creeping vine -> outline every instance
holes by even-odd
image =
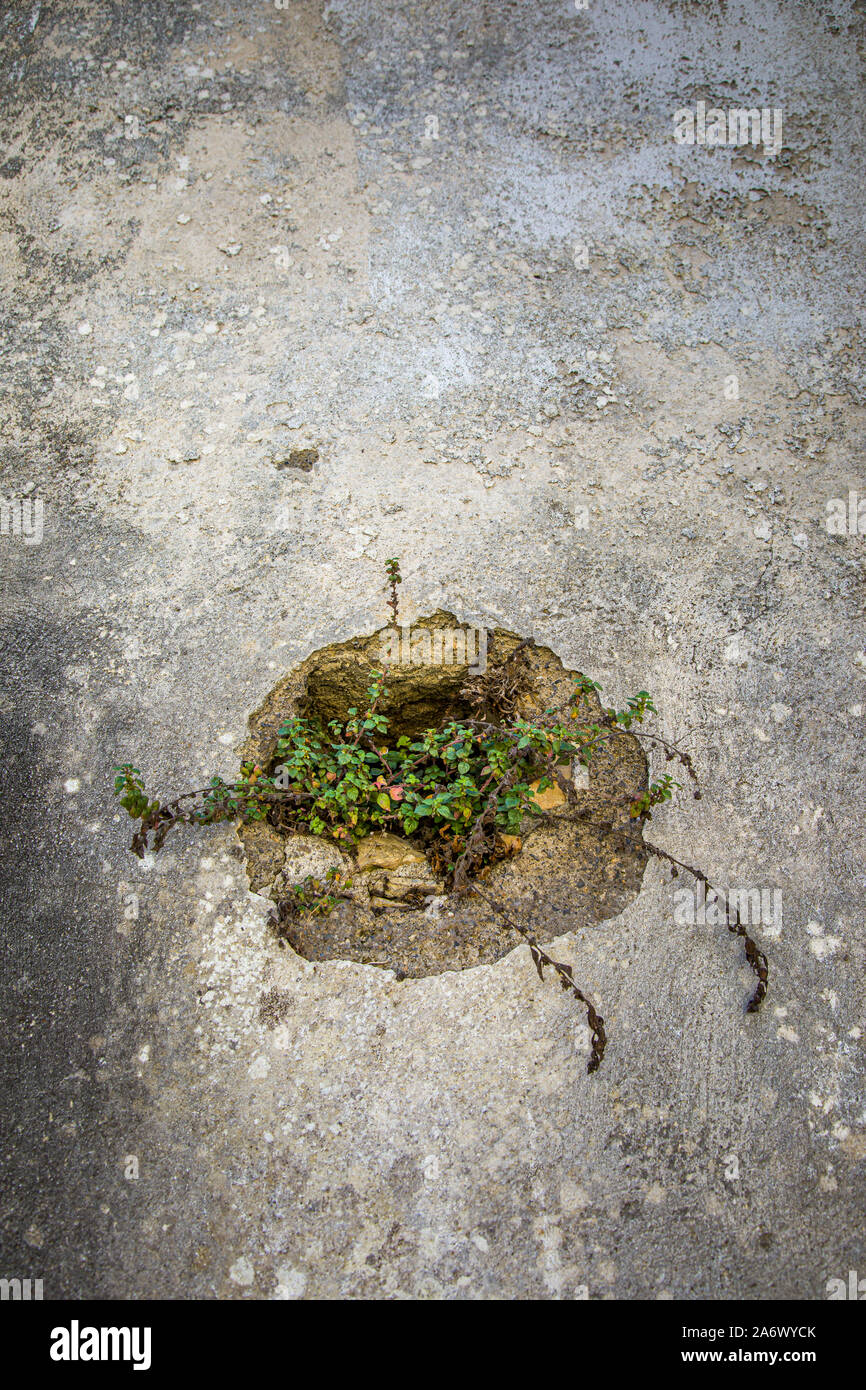
[[[372,671],[365,709],[350,708],[346,722],[291,716],[279,728],[274,756],[267,767],[246,760],[233,783],[214,776],[207,785],[164,802],[149,796],[140,770],[128,763],[115,768],[115,794],[137,825],[130,848],[138,855],[161,850],[170,832],[180,824],[202,826],[228,820],[244,823],[265,821],[284,834],[308,833],[329,838],[348,851],[373,831],[392,830],[412,839],[455,895],[476,894],[526,942],[541,980],[546,966],[585,1009],[591,1035],[590,1074],[600,1067],[607,1041],[603,1019],[573,979],[573,967],[553,959],[539,943],[536,931],[478,881],[480,874],[509,852],[503,836],[515,836],[528,816],[538,823],[554,814],[539,807],[536,794],[556,785],[568,804],[556,810],[557,819],[588,820],[567,768],[573,759],[587,767],[599,748],[628,733],[650,744],[684,769],[697,799],[701,794],[691,756],[677,745],[640,727],[655,707],[648,692],[641,690],[620,709],[608,706],[593,718],[590,702],[600,685],[578,673],[567,705],[527,720],[519,713],[531,687],[528,654],[535,642],[526,638],[502,661],[467,683],[460,695],[474,717],[449,720],[412,738],[405,735],[389,742],[389,720],[381,711],[387,692],[382,671]],[[321,881],[309,875],[276,907],[278,924],[300,914],[324,915],[350,894],[351,878],[334,869]],[[610,812],[642,824],[683,785],[665,772],[633,800],[608,803]],[[728,929],[743,940],[746,959],[758,979],[746,1012],[756,1012],[767,992],[768,960],[747,931],[736,907],[727,916]],[[718,896],[704,873],[645,841],[647,851],[669,865],[673,876],[684,870]],[[396,623],[398,611],[399,560],[386,562],[389,608]]]

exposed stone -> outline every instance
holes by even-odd
[[[532,795],[531,800],[541,810],[550,810],[567,803],[567,797],[556,782],[542,792],[537,791],[542,779],[538,779],[529,784]]]
[[[367,636],[356,637],[318,650],[275,686],[250,719],[250,736],[243,744],[242,755],[264,764],[271,762],[279,726],[289,714],[316,715],[324,724],[333,719],[345,723],[350,708],[363,708],[373,669],[381,669],[393,628],[384,628]],[[386,694],[379,703],[379,711],[399,725],[399,732],[413,736],[439,724],[446,714],[459,715],[469,713],[458,699],[469,670],[467,662],[420,665],[394,663],[386,668]],[[412,622],[412,631],[453,630],[461,625],[451,612],[438,609],[433,615]],[[517,644],[516,636],[497,631],[503,652]]]
[[[283,866],[286,850],[286,840],[269,825],[263,822],[251,823],[246,829],[249,884],[252,891],[257,892],[273,883]]]
[[[373,868],[396,869],[402,865],[414,865],[426,863],[425,855],[414,847],[406,840],[387,832],[374,832],[360,841],[356,848],[358,868],[364,870]]]
[[[420,864],[415,861],[403,863],[390,872],[380,871],[368,875],[367,884],[370,892],[380,894],[386,898],[402,900],[417,899],[426,896],[442,894],[445,882],[431,871],[422,856]]]
[[[330,869],[349,871],[352,865],[332,841],[313,835],[298,835],[285,840],[285,866],[274,882],[273,893],[275,899],[288,894],[293,886],[309,875],[322,880]],[[244,836],[246,843],[246,830]]]

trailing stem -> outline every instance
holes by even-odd
[[[646,849],[658,858],[668,862],[672,867],[672,876],[676,877],[679,870],[690,873],[695,879],[703,883],[707,889],[717,897],[726,901],[726,924],[729,931],[743,939],[745,955],[750,966],[757,978],[757,983],[753,994],[746,1007],[746,1013],[753,1013],[757,1011],[767,992],[768,984],[768,963],[767,958],[747,932],[740,918],[739,908],[735,906],[731,909],[730,903],[720,891],[712,885],[704,873],[690,865],[682,863],[665,851],[645,841]]]
[[[587,1064],[587,1073],[591,1074],[599,1068],[606,1046],[606,1037],[603,1018],[597,1013],[592,1003],[574,983],[572,966],[554,960],[539,944],[534,932],[528,927],[518,921],[492,896],[473,881],[467,884],[467,890],[480,896],[506,923],[526,940],[540,979],[544,980],[543,967],[548,966],[555,971],[564,990],[571,993],[585,1006],[587,1022],[591,1030],[591,1054]]]

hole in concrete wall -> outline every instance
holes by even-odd
[[[269,824],[257,823],[240,828],[251,888],[279,903],[307,873],[321,877],[332,866],[352,873],[352,900],[338,904],[328,916],[300,917],[280,929],[297,953],[309,960],[345,959],[395,970],[399,976],[423,976],[496,961],[521,943],[479,897],[449,895],[416,841],[373,835],[360,842],[353,855],[322,836],[281,834]],[[620,913],[638,894],[647,857],[638,821],[631,820],[623,806],[647,787],[647,764],[639,741],[623,734],[599,749],[589,770],[575,770],[580,822],[552,819],[523,833],[517,853],[487,870],[490,892],[528,913],[541,943]],[[384,631],[320,649],[278,683],[251,718],[242,756],[272,769],[279,727],[291,714],[344,722],[351,707],[363,708],[372,669],[382,669]],[[387,669],[388,697],[380,707],[390,720],[389,741],[474,714],[466,693],[470,664],[439,662],[391,665]],[[529,647],[526,654],[528,684],[518,700],[517,715],[529,719],[566,702],[573,688],[573,673],[547,648]],[[499,629],[488,632],[487,667],[496,671],[521,641],[518,635]],[[457,618],[442,611],[412,624],[413,635],[459,628]],[[425,655],[423,635],[414,650]]]

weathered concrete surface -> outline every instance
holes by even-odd
[[[176,4],[27,1],[3,14],[0,243],[3,313],[3,499],[44,498],[42,543],[3,535],[4,1098],[2,1274],[41,1277],[50,1296],[481,1298],[823,1298],[827,1279],[864,1266],[863,962],[863,535],[828,536],[824,504],[864,485],[861,317],[864,9],[858,4],[539,3]],[[382,561],[401,555],[405,614],[443,608],[536,636],[620,697],[651,688],[668,734],[687,735],[708,794],[659,813],[650,834],[724,885],[782,889],[784,922],[757,930],[771,958],[771,994],[759,1016],[742,1017],[749,979],[726,932],[674,924],[671,885],[654,865],[624,916],[557,943],[608,1020],[609,1053],[593,1078],[572,1000],[540,984],[523,948],[493,966],[409,982],[357,964],[308,964],[275,947],[226,826],[139,865],[110,798],[110,766],[128,758],[169,789],[233,768],[247,717],[283,672],[315,648],[383,623]],[[783,109],[783,153],[676,145],[671,113],[698,102]],[[275,464],[315,446],[312,470]]]

